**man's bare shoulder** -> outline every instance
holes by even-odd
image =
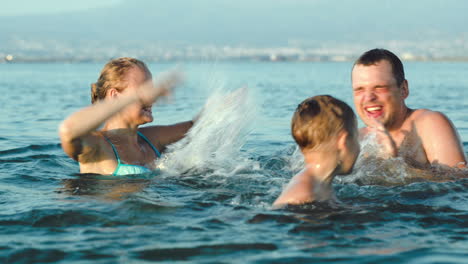
[[[447,127],[452,127],[452,126],[451,122],[447,116],[440,112],[427,109],[416,109],[418,110],[414,110],[413,114],[410,116],[410,120],[419,128],[424,127],[430,127],[434,128],[440,126]]]
[[[431,164],[440,164],[447,165],[451,167],[456,166],[461,162],[466,163],[465,155],[463,149],[458,133],[454,125],[447,116],[440,112],[423,109],[421,111],[415,112],[414,123],[416,127],[417,134],[421,140],[428,160]]]

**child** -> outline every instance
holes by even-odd
[[[317,201],[323,201],[335,198],[331,184],[335,175],[345,175],[351,172],[360,150],[358,139],[357,121],[354,112],[346,103],[327,95],[321,95],[304,100],[297,108],[292,119],[291,131],[294,139],[299,146],[304,157],[305,167],[300,173],[293,177],[286,188],[276,200],[272,206],[279,207],[287,205],[297,205]]]

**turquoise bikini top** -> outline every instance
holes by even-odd
[[[150,169],[143,166],[137,165],[126,164],[122,163],[115,147],[110,141],[110,140],[105,137],[104,137],[106,140],[111,146],[116,157],[118,165],[112,175],[116,176],[134,174],[141,174],[151,172],[151,170]],[[155,153],[158,158],[162,157],[161,156],[160,152],[156,149],[152,143],[141,133],[138,130],[137,134],[141,137],[148,143]]]

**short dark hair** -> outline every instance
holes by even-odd
[[[384,60],[388,61],[391,65],[393,74],[398,86],[402,84],[405,79],[405,75],[403,65],[400,59],[393,53],[388,50],[376,48],[368,51],[364,53],[355,61],[354,65],[366,65],[364,66],[374,65],[380,61]]]
[[[298,106],[292,118],[291,127],[292,136],[301,149],[313,149],[318,146],[331,140],[333,136],[337,135],[341,131],[346,131],[350,135],[357,133],[357,128],[356,117],[351,107],[348,106],[345,102],[328,95],[320,95],[306,99],[300,104]]]

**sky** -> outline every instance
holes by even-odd
[[[128,46],[180,47],[204,45],[251,47],[284,47],[288,46],[337,48],[341,51],[350,49],[354,46],[361,50],[362,45],[368,46],[415,47],[430,51],[434,49],[452,51],[454,46],[463,48],[464,54],[468,46],[468,0],[247,0],[0,0],[0,51],[9,49],[38,50],[49,48],[64,50],[71,46],[92,49],[99,47],[113,47],[124,48]]]
[[[124,1],[122,0],[54,0],[0,0],[1,4],[0,12],[0,16],[32,15],[33,14],[43,14],[58,13],[72,11],[76,11],[94,8],[116,5]]]

